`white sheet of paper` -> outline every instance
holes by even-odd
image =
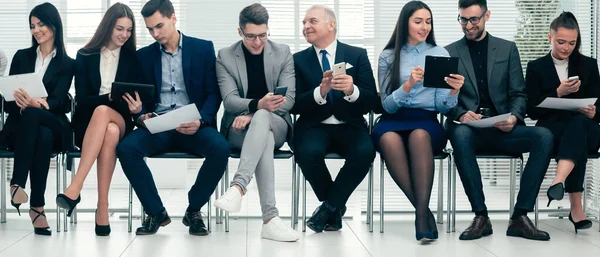
[[[581,108],[589,108],[589,104],[595,104],[598,98],[589,98],[575,99],[563,98],[547,97],[544,101],[537,106],[537,107],[554,109],[574,111],[578,111],[580,107]]]
[[[13,94],[15,90],[22,88],[26,91],[29,96],[33,98],[40,98],[48,96],[47,92],[43,83],[40,74],[32,73],[22,74],[3,77],[0,77],[0,91],[7,102],[15,101]]]
[[[180,124],[185,123],[191,122],[200,119],[201,117],[194,103],[182,107],[159,116],[148,119],[144,121],[146,128],[153,134],[159,133],[177,128]]]
[[[455,122],[459,124],[463,124],[469,126],[479,128],[486,128],[493,127],[495,123],[502,121],[506,121],[513,114],[509,113],[506,113],[508,114],[504,114],[492,117],[482,119],[466,123]]]

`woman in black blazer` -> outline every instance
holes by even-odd
[[[98,189],[98,200],[97,204],[95,234],[102,236],[110,235],[108,208],[108,196],[110,184],[116,163],[116,147],[120,139],[133,130],[134,125],[131,113],[139,113],[141,109],[141,101],[131,99],[113,99],[110,93],[113,81],[135,82],[137,74],[137,62],[135,50],[135,19],[131,10],[127,5],[116,3],[108,9],[94,35],[88,44],[77,53],[76,64],[75,86],[76,92],[76,106],[73,121],[75,144],[81,148],[81,157],[76,174],[71,183],[64,193],[57,196],[57,206],[68,209],[68,217],[81,198],[80,194],[85,180],[93,164],[97,159]]]
[[[73,77],[73,60],[66,54],[63,39],[63,29],[60,16],[56,8],[51,3],[45,3],[35,7],[29,15],[30,27],[32,38],[32,47],[17,51],[11,63],[10,75],[29,73],[35,72],[43,76],[42,80],[48,93],[48,98],[31,98],[25,90],[14,91],[15,102],[5,102],[5,110],[9,115],[4,128],[0,135],[0,143],[14,152],[14,164],[13,177],[11,181],[11,204],[19,210],[19,206],[27,201],[28,197],[24,190],[28,174],[30,175],[31,195],[29,214],[32,220],[35,234],[51,235],[44,211],[45,202],[44,198],[51,154],[67,149],[70,139],[70,131],[69,122],[65,114],[70,111],[70,104],[68,100],[68,93]]]
[[[538,120],[536,126],[547,127],[555,136],[555,153],[558,164],[555,178],[547,193],[549,199],[548,206],[552,200],[562,200],[565,191],[569,193],[571,209],[569,220],[575,225],[575,231],[591,227],[592,223],[586,218],[582,205],[582,194],[588,153],[597,152],[600,146],[600,115],[596,112],[599,102],[577,111],[568,111],[539,108],[535,107],[548,97],[571,98],[600,98],[600,77],[596,59],[584,56],[580,52],[581,38],[578,23],[573,14],[569,12],[564,12],[551,23],[551,29],[549,39],[552,45],[552,51],[547,55],[528,63],[526,77],[527,91],[529,98],[528,112],[531,119]],[[578,76],[579,80],[567,80],[574,76]]]

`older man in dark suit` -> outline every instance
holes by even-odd
[[[341,43],[336,40],[336,21],[334,11],[324,6],[313,6],[307,12],[303,21],[303,33],[306,39],[312,46],[294,55],[296,82],[296,102],[291,112],[300,115],[295,125],[295,151],[296,159],[305,177],[309,181],[319,200],[323,202],[317,209],[307,223],[308,227],[317,233],[326,230],[339,230],[342,226],[341,218],[346,210],[345,205],[350,195],[365,177],[375,156],[374,148],[368,133],[367,125],[363,118],[378,102],[373,74],[366,50]],[[324,158],[327,152],[337,152],[346,160],[334,182],[325,164]],[[346,73],[333,76],[331,68],[342,61],[348,64]]]

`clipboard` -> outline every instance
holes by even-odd
[[[449,74],[458,74],[458,65],[459,57],[427,56],[426,57],[424,72],[423,85],[425,87],[437,88],[454,89],[449,85],[447,84],[444,78],[449,76]]]

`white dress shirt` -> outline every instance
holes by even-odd
[[[335,63],[335,56],[337,48],[337,39],[332,44],[325,48],[327,52],[326,56],[330,64],[331,69]],[[320,105],[323,105],[327,103],[327,100],[321,96],[320,87],[316,87],[313,93],[314,98],[316,103]],[[347,101],[351,103],[355,102],[359,97],[360,94],[359,89],[355,84],[354,86],[354,90],[352,95],[346,96],[343,98]],[[345,122],[339,120],[333,115],[321,122],[324,124],[344,124]],[[314,49],[319,61],[319,65],[321,66],[321,70],[323,69],[322,64],[322,55],[320,51],[323,50],[313,46]]]
[[[114,50],[110,50],[106,47],[102,47],[101,51],[100,62],[100,68],[101,86],[99,91],[99,95],[109,94],[111,92],[112,84],[115,80],[119,60],[120,52],[121,48],[120,47]]]
[[[49,54],[44,58],[40,48],[40,46],[38,46],[36,50],[37,55],[35,67],[35,73],[41,74],[41,77],[43,77],[51,61],[56,55],[56,48]]]

